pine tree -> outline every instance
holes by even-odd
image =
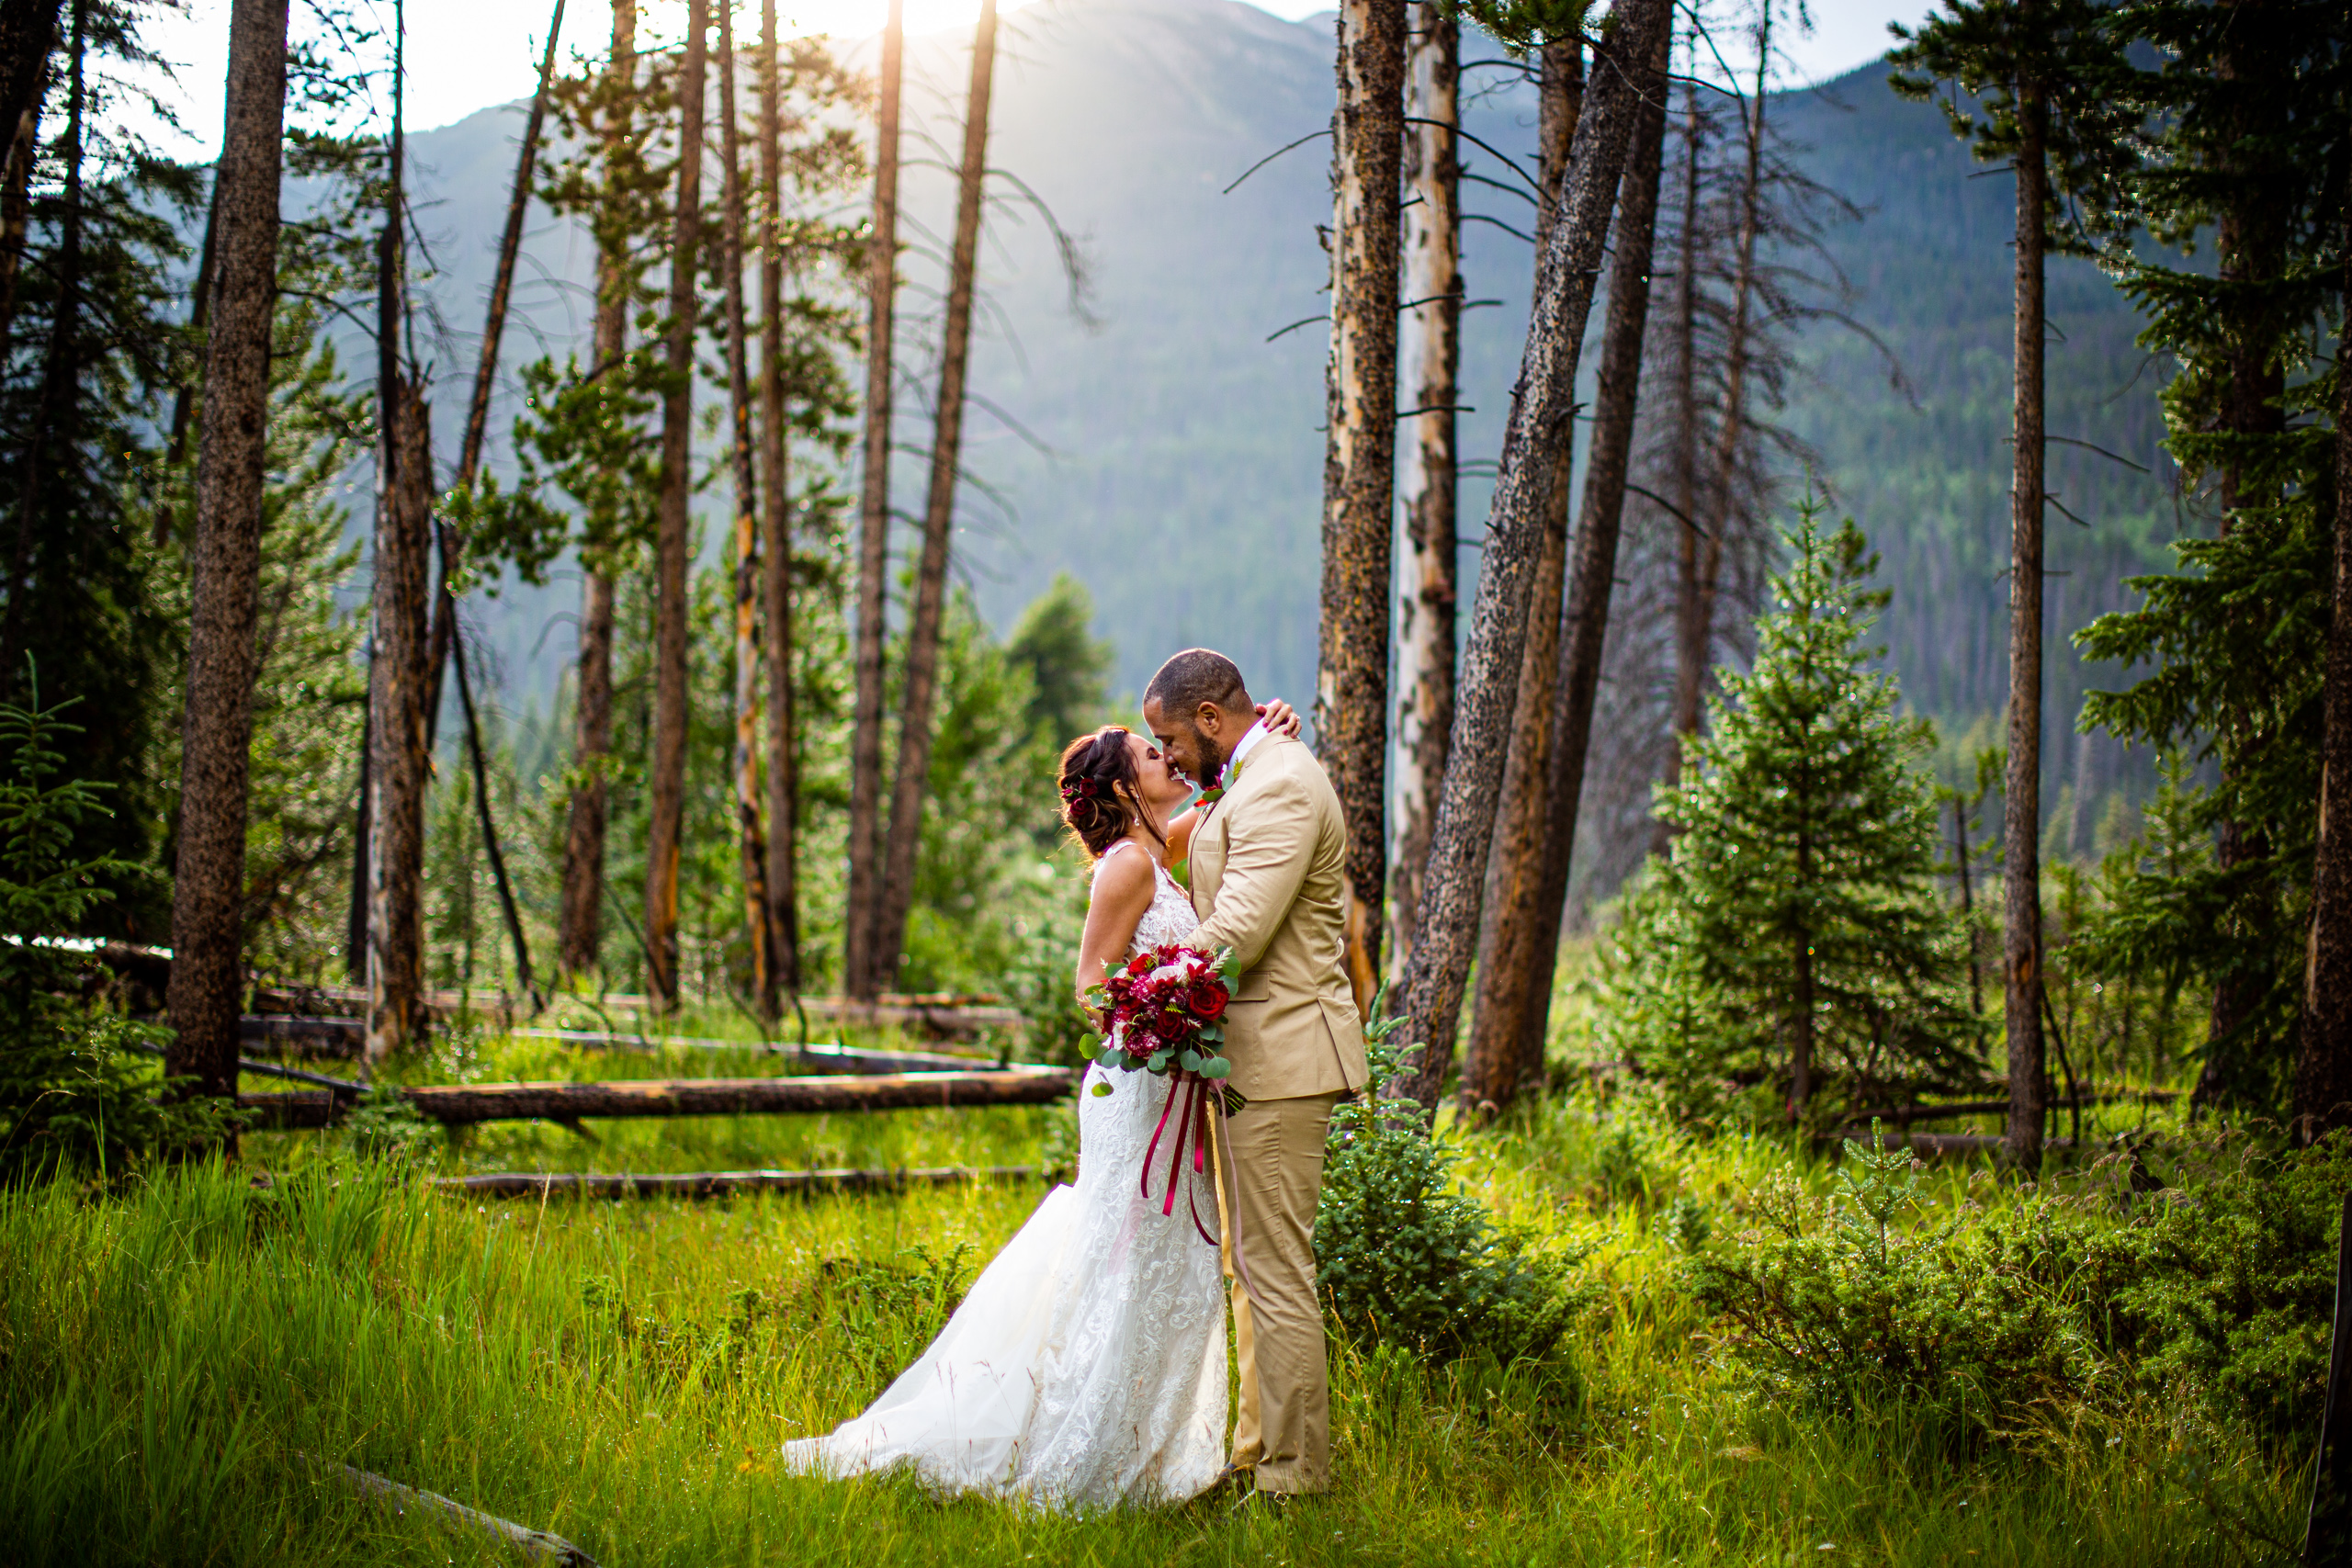
[[[1921,764],[1932,740],[1927,721],[1902,717],[1894,678],[1871,669],[1877,652],[1863,643],[1888,594],[1864,586],[1878,562],[1851,521],[1828,535],[1809,495],[1786,539],[1792,564],[1773,583],[1778,607],[1759,624],[1757,658],[1747,675],[1724,674],[1682,785],[1659,792],[1659,814],[1676,832],[1669,853],[1655,859],[1614,947],[1611,1027],[1622,1050],[1664,1077],[1687,1114],[1720,1111],[1724,1083],[1770,1083],[1791,1121],[1812,1120],[1817,1096],[1843,1102],[1899,1089],[1971,1087],[1983,1068],[1956,978],[1965,964],[1958,927],[1938,895],[1939,812],[1932,783]]]
[[[2005,851],[2007,1053],[2010,1074],[2007,1159],[2022,1169],[2037,1168],[2041,1155],[2042,1056],[2040,827],[2043,611],[2045,258],[2051,252],[2083,254],[2089,237],[2052,197],[2111,181],[2128,122],[2106,89],[2120,69],[2098,0],[1945,0],[1945,13],[1930,17],[1891,55],[1890,86],[1906,98],[1930,97],[1939,84],[1956,83],[1973,96],[1966,110],[1949,98],[1944,104],[1954,134],[1972,141],[1979,159],[2008,162],[2016,175],[2015,283],[2010,676]]]
[[[2168,890],[2154,879],[2109,918],[2131,927],[2176,926],[2147,942],[2196,956],[2196,978],[2211,988],[2211,1032],[2196,1099],[2280,1111],[2299,1023],[2320,771],[2322,673],[2329,615],[2332,374],[2323,374],[2343,186],[2342,149],[2352,136],[2345,85],[2348,21],[2343,6],[2308,0],[2260,5],[2132,0],[2115,13],[2118,33],[2158,46],[2158,64],[2125,76],[2112,91],[2150,126],[2142,158],[2110,218],[2185,250],[2210,242],[2215,265],[2171,265],[2154,246],[2115,256],[2122,288],[2148,320],[2140,342],[2181,366],[2164,393],[2167,442],[2188,495],[2211,508],[2215,536],[2180,544],[2181,571],[2133,580],[2143,607],[2101,618],[2075,639],[2091,657],[2153,668],[2125,689],[2091,695],[2082,723],[2132,741],[2187,749],[2217,776],[2194,800],[2195,816],[2216,837],[2216,862]]]

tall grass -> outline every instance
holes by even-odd
[[[1746,1404],[1710,1365],[1705,1325],[1669,1282],[1678,1235],[1784,1160],[1767,1141],[1695,1143],[1595,1100],[1567,1099],[1473,1143],[1464,1176],[1508,1220],[1588,1247],[1598,1303],[1587,1325],[1544,1364],[1426,1366],[1391,1351],[1334,1348],[1335,1490],[1277,1513],[1236,1512],[1223,1495],[1169,1512],[1069,1518],[996,1502],[936,1500],[904,1479],[834,1484],[778,1473],[776,1446],[860,1409],[936,1329],[959,1281],[1023,1222],[1041,1189],[1023,1183],[820,1200],[761,1198],[710,1205],[460,1202],[395,1171],[336,1157],[317,1139],[249,1140],[277,1184],[216,1164],[163,1173],[112,1197],[61,1182],[0,1195],[0,1526],[10,1561],[39,1563],[502,1561],[494,1543],[355,1497],[332,1478],[344,1461],[571,1539],[610,1567],[768,1563],[2223,1563],[2260,1560],[2295,1530],[2289,1461],[2208,1446],[2158,1409],[2079,1439],[2059,1426],[2026,1450],[1962,1461],[1898,1409],[1829,1426]],[[484,1135],[447,1163],[582,1151],[605,1168],[676,1167],[745,1142],[744,1164],[1034,1160],[1046,1111],[752,1119],[721,1135],[695,1123],[604,1125],[593,1148],[551,1129]]]

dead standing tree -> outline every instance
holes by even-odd
[[[611,750],[613,692],[612,659],[616,585],[613,576],[594,559],[585,559],[577,663],[573,785],[568,806],[560,916],[559,973],[578,974],[595,968],[599,956],[609,784],[605,764]],[[594,325],[594,374],[618,375],[627,349],[628,313],[635,278],[620,224],[599,224],[597,304]],[[636,77],[635,0],[615,0],[607,74],[608,94],[603,148],[607,178],[628,150],[632,116],[628,100]]]
[[[797,992],[800,983],[797,886],[798,789],[793,660],[795,648],[792,535],[788,488],[786,391],[786,241],[783,207],[781,76],[775,0],[763,0],[763,38],[760,81],[762,383],[760,451],[767,698],[767,858],[764,877],[768,952],[765,989],[757,998],[763,1019],[777,1016],[779,987]]]
[[[760,555],[760,512],[743,276],[746,208],[737,103],[730,0],[721,0],[718,15],[718,67],[722,161],[721,265],[726,367],[729,391],[729,455],[735,502],[733,531],[734,737],[731,765],[753,999],[764,1008],[772,995],[766,844],[761,819],[758,736],[761,674],[757,620],[763,587]]]
[[[172,916],[173,964],[167,998],[174,1032],[165,1070],[206,1095],[234,1096],[242,985],[243,908],[271,331],[274,317],[286,75],[287,0],[235,0],[232,9],[224,140],[215,196],[219,227],[198,462],[187,680],[182,734],[181,811]]]
[[[1574,427],[1564,423],[1553,462],[1550,491],[1542,511],[1544,525],[1530,599],[1530,617],[1485,891],[1471,1037],[1463,1066],[1461,1098],[1474,1116],[1489,1115],[1515,1092],[1524,1012],[1532,1004],[1531,987],[1551,759],[1561,598],[1565,573]],[[1544,255],[1566,190],[1568,159],[1586,83],[1581,36],[1547,39],[1539,51],[1539,189],[1536,254]]]
[[[938,670],[967,381],[978,238],[986,190],[986,154],[998,26],[995,0],[983,0],[975,33],[945,312],[923,536],[909,628],[899,733],[878,924],[874,942],[869,993],[883,991],[897,972],[911,907],[933,742]]]
[[[1358,1007],[1368,1007],[1379,980],[1385,882],[1385,778],[1396,433],[1402,103],[1407,26],[1405,0],[1341,0],[1338,26],[1338,104],[1334,118],[1331,340],[1327,374],[1327,446],[1323,498],[1318,682],[1315,708],[1317,755],[1338,794],[1347,822],[1346,964]]]
[[[1641,115],[1619,194],[1614,253],[1584,493],[1570,555],[1558,640],[1548,778],[1544,781],[1541,861],[1531,907],[1503,916],[1530,921],[1530,936],[1517,946],[1527,958],[1513,1068],[1497,1072],[1484,1097],[1505,1108],[1521,1088],[1542,1082],[1549,1004],[1612,592],[1646,333],[1653,244],[1662,169],[1669,36],[1664,36],[1642,85]]]
[[[658,1008],[672,1008],[679,998],[678,940],[679,877],[689,697],[687,680],[690,458],[695,340],[698,310],[696,278],[699,243],[707,0],[689,0],[688,27],[678,88],[680,116],[677,180],[671,248],[661,477],[655,545],[656,670],[644,920],[649,990]]]
[[[1457,410],[1463,286],[1460,267],[1459,24],[1442,0],[1419,0],[1411,9],[1413,28],[1407,70],[1402,181],[1409,192],[1399,266],[1398,378],[1407,429],[1397,481],[1405,556],[1396,599],[1396,729],[1390,768],[1390,874],[1393,914],[1388,972],[1401,973],[1411,949],[1436,797],[1442,784],[1453,708],[1457,600]]]
[[[1530,328],[1504,437],[1447,768],[1429,863],[1415,953],[1406,974],[1405,1019],[1417,1060],[1396,1088],[1432,1109],[1451,1066],[1462,998],[1478,929],[1478,903],[1523,653],[1530,596],[1550,491],[1552,458],[1573,416],[1576,372],[1617,189],[1641,103],[1637,79],[1672,18],[1671,0],[1622,0],[1605,39],[1595,45],[1596,69],[1572,149],[1568,194],[1540,266]]]
[[[880,863],[886,592],[890,514],[888,502],[898,252],[897,228],[903,52],[902,0],[891,0],[881,44],[873,215],[870,236],[864,437],[847,856],[848,860],[842,988],[850,996],[869,999],[878,992],[875,947],[879,935],[882,874]]]
[[[377,460],[367,761],[367,1061],[375,1065],[406,1050],[424,1030],[422,900],[424,793],[429,759],[426,703],[431,479],[427,412],[420,388],[402,371],[401,348],[406,324],[404,150],[404,9],[395,0],[391,122],[387,150],[384,223],[377,253]]]

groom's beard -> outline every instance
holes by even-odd
[[[1205,789],[1221,786],[1227,756],[1219,751],[1215,742],[1195,727],[1193,735],[1202,761],[1202,775],[1197,782],[1197,788]]]

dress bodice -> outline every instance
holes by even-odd
[[[1157,860],[1133,840],[1121,840],[1096,863],[1096,876],[1114,855],[1130,852],[1152,861],[1155,886],[1153,900],[1140,919],[1126,955],[1130,957],[1153,947],[1186,941],[1201,922],[1185,890]]]

